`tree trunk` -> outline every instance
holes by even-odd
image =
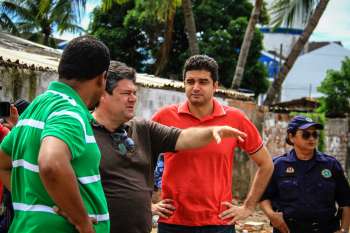
[[[253,38],[255,30],[255,26],[258,20],[263,2],[263,0],[256,0],[255,5],[252,11],[247,28],[245,33],[243,42],[241,48],[238,60],[236,67],[235,72],[231,86],[231,88],[238,89],[240,86],[243,77],[245,66],[249,52],[251,44],[251,42]]]
[[[188,40],[190,52],[191,55],[199,54],[199,48],[197,39],[196,34],[196,27],[192,9],[192,5],[191,0],[183,0],[182,3],[182,7],[184,16],[185,26],[186,35]]]
[[[273,82],[268,90],[266,98],[263,105],[270,105],[277,101],[277,96],[281,89],[282,84],[290,70],[294,64],[300,53],[304,47],[312,33],[316,27],[327,6],[329,0],[320,0],[314,12],[310,18],[303,32],[294,45],[284,64],[279,73],[277,78]]]
[[[44,45],[49,46],[49,42],[50,34],[44,33],[44,42],[43,40]]]
[[[169,58],[169,54],[172,46],[173,38],[174,22],[175,15],[175,11],[170,11],[168,15],[166,29],[164,41],[161,46],[155,64],[155,75],[157,76],[161,74],[168,62]]]

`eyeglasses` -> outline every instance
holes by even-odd
[[[318,139],[319,135],[317,131],[313,131],[312,133],[308,131],[302,131],[302,134],[301,135],[304,140],[308,140],[311,136],[315,139]]]
[[[113,142],[113,146],[115,150],[116,148],[117,153],[121,155],[122,156],[126,156],[127,154],[134,153],[136,147],[134,142],[129,136],[128,138],[127,132],[123,129],[117,131],[112,134],[111,135]]]

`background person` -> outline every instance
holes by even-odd
[[[2,211],[0,218],[0,233],[7,233],[10,227],[13,217],[14,213],[12,203],[11,195],[9,191],[5,188],[3,188],[1,193],[2,195],[1,201]],[[23,99],[17,99],[12,105],[11,103],[10,112],[10,116],[5,119],[4,119],[4,123],[3,127],[0,123],[0,130],[1,132],[1,127],[6,128],[6,132],[4,136],[6,136],[13,127],[17,124],[19,116],[23,113],[25,109],[29,106],[30,102],[27,101]],[[3,137],[0,136],[0,144],[2,141]]]
[[[270,220],[274,228],[273,232],[292,233],[306,233],[317,232],[321,233],[348,232],[350,220],[350,189],[342,168],[339,162],[333,157],[325,154],[316,150],[319,134],[317,130],[323,129],[322,125],[313,121],[309,118],[302,116],[296,116],[289,122],[287,132],[286,142],[294,147],[291,151],[274,159],[275,169],[270,183],[262,199],[261,207]],[[337,210],[336,206],[342,207],[342,213],[339,220],[336,216]]]
[[[158,233],[191,233],[197,231],[211,233],[227,233],[234,232],[234,222],[247,218],[254,211],[257,203],[265,189],[273,170],[272,160],[263,143],[258,131],[252,122],[238,109],[222,105],[213,97],[218,85],[218,66],[215,60],[205,55],[195,55],[186,60],[183,70],[183,76],[187,101],[178,105],[173,105],[163,108],[153,116],[153,120],[164,125],[185,129],[191,127],[228,125],[246,133],[247,137],[244,142],[231,138],[224,139],[220,145],[211,143],[201,148],[169,153],[165,153],[164,171],[162,181],[162,200],[172,200],[176,209],[171,215],[164,211],[168,218],[161,217],[158,226]],[[250,190],[243,205],[239,207],[232,204],[232,173],[235,147],[241,148],[249,154],[249,158],[257,164],[258,168]]]

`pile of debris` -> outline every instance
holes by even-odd
[[[272,232],[272,228],[270,224],[268,219],[261,210],[257,210],[253,215],[243,222],[236,225],[236,233],[270,233]]]

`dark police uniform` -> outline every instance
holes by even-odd
[[[317,151],[311,160],[304,161],[297,158],[295,150],[293,148],[291,151],[274,159],[274,163],[275,169],[270,182],[261,200],[270,200],[275,211],[282,212],[285,220],[292,233],[309,233],[313,232],[328,233],[332,233],[338,230],[340,226],[340,220],[337,216],[336,202],[339,207],[350,206],[350,189],[342,168],[339,162],[333,157]],[[279,232],[275,228],[273,232]]]

